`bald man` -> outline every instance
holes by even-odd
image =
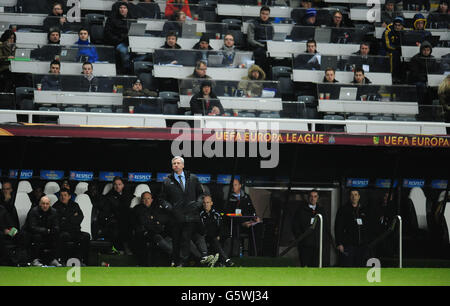
[[[30,248],[30,254],[33,259],[32,264],[35,266],[42,266],[41,258],[42,256],[42,250],[45,248],[50,250],[49,258],[53,258],[49,261],[49,265],[61,267],[62,266],[56,257],[60,256],[57,244],[58,235],[60,230],[59,225],[57,211],[51,207],[50,199],[46,196],[43,196],[40,200],[38,206],[34,207],[29,211],[26,222],[26,228],[29,233],[31,245]]]

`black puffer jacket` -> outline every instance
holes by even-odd
[[[412,57],[409,64],[409,77],[408,79],[409,83],[414,84],[418,82],[427,82],[428,78],[428,73],[436,73],[439,69],[435,57],[431,55],[432,51],[432,45],[426,41],[421,44],[420,48],[420,52]],[[422,55],[422,51],[425,47],[430,48],[431,51],[429,56],[426,57]]]
[[[13,226],[12,222],[6,209],[2,206],[0,206],[0,231],[3,232],[4,230],[9,228]]]
[[[25,227],[27,232],[31,234],[41,234],[45,235],[50,234],[57,234],[60,230],[57,211],[51,207],[45,212],[38,206],[32,208],[29,212],[27,216],[26,223]]]
[[[68,204],[65,204],[59,201],[56,202],[52,207],[58,212],[59,220],[60,227],[61,231],[68,232],[75,232],[80,231],[81,227],[81,223],[84,217],[83,213],[79,206],[76,202],[70,200]]]
[[[132,18],[129,12],[126,17],[122,16],[119,12],[117,7],[117,11],[112,13],[111,17],[107,19],[104,30],[105,42],[110,45],[116,46],[122,43],[129,44],[128,37],[129,23],[128,19]]]

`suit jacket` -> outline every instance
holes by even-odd
[[[186,222],[200,222],[199,214],[202,207],[201,197],[203,196],[203,190],[197,176],[186,171],[184,171],[185,177],[185,188],[183,192],[182,187],[177,178],[176,179],[173,172],[164,180],[160,195],[160,205],[164,208],[170,209],[175,222],[181,223]]]

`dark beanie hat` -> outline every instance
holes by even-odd
[[[209,36],[205,33],[203,33],[199,41],[200,42],[204,41],[205,42],[209,43],[210,41],[210,40]]]

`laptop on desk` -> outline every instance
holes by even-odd
[[[287,37],[287,33],[279,32],[275,32],[273,35],[273,36],[272,40],[275,41],[285,41],[286,37]]]
[[[224,65],[222,65],[223,59],[223,55],[219,54],[209,54],[208,59],[208,66],[211,67],[219,67]]]
[[[9,29],[10,25],[10,23],[8,22],[0,22],[0,32],[3,32]]]
[[[357,93],[357,88],[355,87],[341,87],[340,89],[339,100],[348,101],[356,101]]]
[[[337,56],[331,55],[322,55],[321,58],[321,70],[326,70],[327,68],[331,68],[336,69],[337,67],[337,63],[338,59]]]
[[[30,60],[31,49],[16,49],[15,54],[15,59],[18,60]]]
[[[244,53],[240,52],[236,52],[238,53],[235,53],[235,57],[234,57],[232,66],[234,67],[238,67],[239,65],[243,64],[247,65],[248,61],[252,61],[252,56],[253,56],[252,52],[248,52]]]
[[[197,29],[197,25],[195,24],[190,24],[184,23],[182,26],[182,38],[195,38],[196,36]]]
[[[331,28],[327,28],[317,27],[315,30],[314,38],[317,43],[329,43],[331,38]]]
[[[78,59],[78,49],[76,48],[64,48],[66,49],[62,49],[60,54],[61,62],[78,62],[77,57]]]
[[[145,36],[146,27],[146,23],[131,23],[128,34],[128,36]]]

